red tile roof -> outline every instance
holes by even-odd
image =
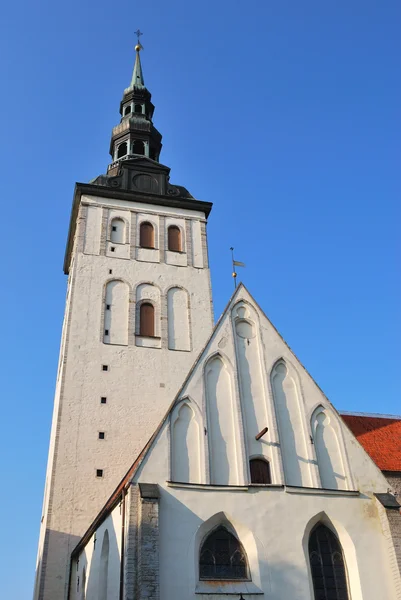
[[[363,415],[341,414],[342,418],[357,439],[379,468],[383,471],[401,471],[401,417],[396,417],[376,415]]]

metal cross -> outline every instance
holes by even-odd
[[[139,28],[136,32],[134,32],[138,39],[138,44],[140,44],[140,36],[144,35],[143,34],[140,30]]]

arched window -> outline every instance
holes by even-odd
[[[143,155],[145,154],[145,149],[144,142],[143,142],[139,140],[135,140],[133,143],[131,152],[132,154]]]
[[[126,108],[125,106],[124,114],[125,116],[131,113],[131,106],[127,106]]]
[[[168,227],[168,250],[176,252],[180,252],[182,250],[181,237],[181,231],[179,227],[173,225]]]
[[[142,222],[140,225],[140,247],[146,248],[150,248],[154,249],[155,246],[154,241],[154,229],[153,225],[149,222]]]
[[[134,109],[135,113],[142,113],[142,105],[138,104],[135,104]]]
[[[118,150],[117,158],[120,158],[126,155],[127,153],[127,142],[123,142],[123,143],[119,145]]]
[[[113,218],[111,224],[111,228],[110,237],[112,243],[121,244],[125,243],[125,222],[120,218]]]
[[[270,466],[268,461],[259,458],[255,458],[250,460],[250,467],[251,483],[256,484],[270,484],[271,482]]]
[[[139,335],[144,336],[154,337],[155,333],[155,324],[154,307],[151,303],[145,302],[140,305],[140,328]]]
[[[221,526],[212,531],[203,543],[200,551],[199,574],[200,579],[223,580],[249,580],[249,577],[246,554],[241,544],[225,527]]]
[[[349,600],[346,568],[341,547],[337,538],[332,531],[322,524],[318,524],[311,533],[309,541],[309,557],[313,583],[315,600]]]

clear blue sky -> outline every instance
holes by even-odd
[[[399,0],[358,0],[330,2],[321,0],[197,1],[180,0],[112,4],[104,0],[22,1],[3,4],[0,31],[1,101],[2,229],[2,429],[0,454],[2,458],[2,510],[1,579],[4,599],[25,600],[31,597],[66,283],[62,267],[74,182],[86,182],[106,170],[111,127],[117,123],[120,98],[130,79],[134,56],[135,29],[142,28],[144,76],[156,106],[155,123],[164,136],[163,162],[172,168],[172,181],[186,186],[196,198],[214,202],[209,224],[209,244],[216,318],[220,314],[232,290],[229,246],[235,245],[237,259],[248,264],[240,275],[261,306],[337,408],[352,411],[400,413],[400,260],[400,36],[401,6]]]

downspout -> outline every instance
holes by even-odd
[[[126,493],[123,488],[122,495],[122,515],[121,538],[121,550],[120,573],[120,585],[119,600],[123,600],[124,590],[124,558],[125,530],[125,501]]]

